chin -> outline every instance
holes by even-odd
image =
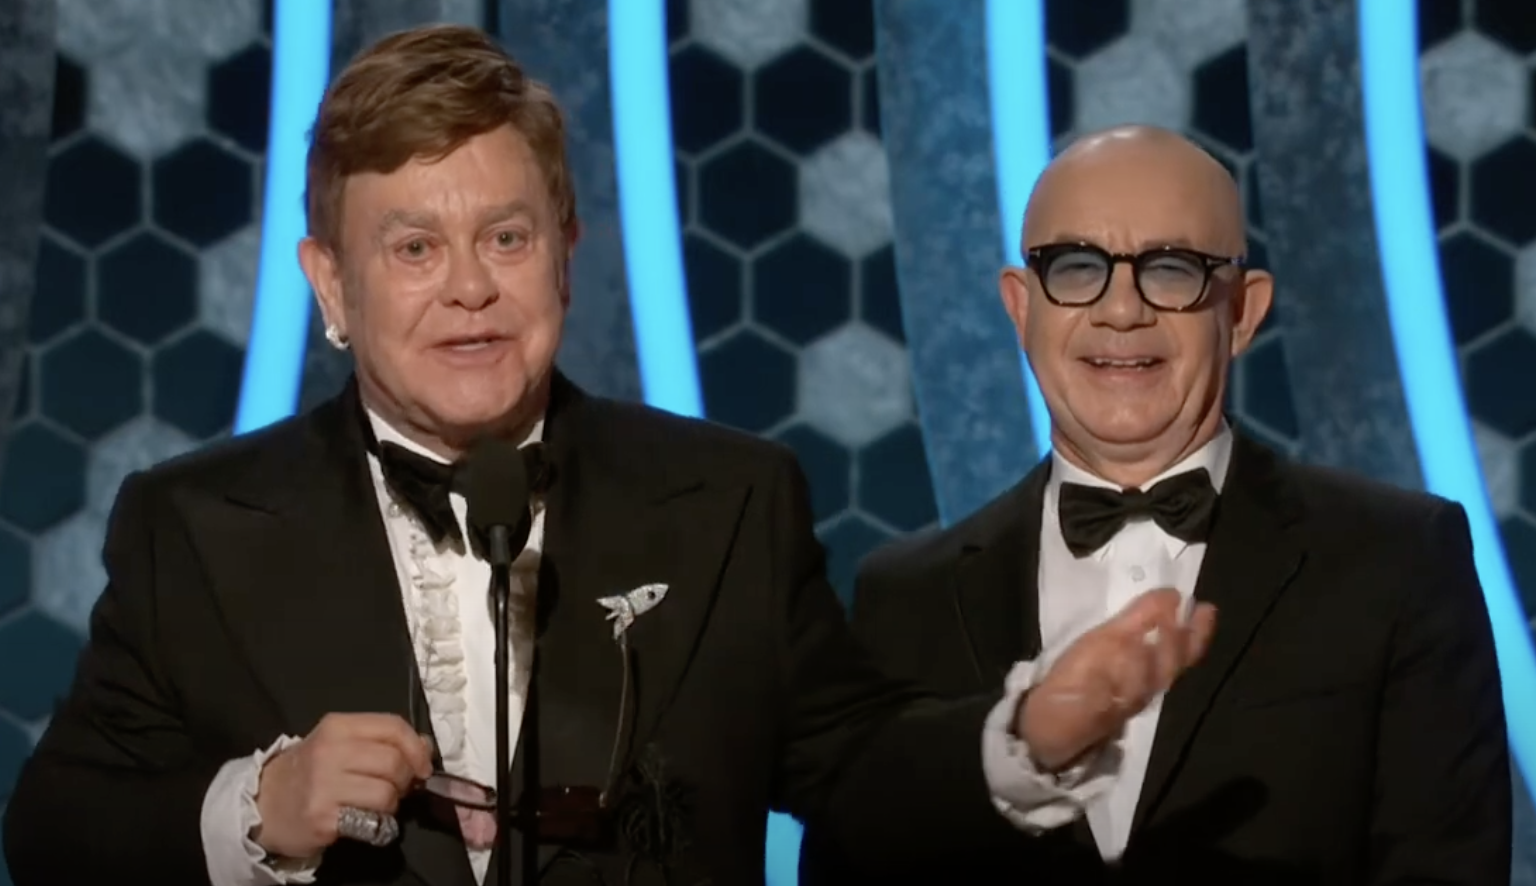
[[[500,422],[515,411],[522,399],[520,386],[517,391],[504,390],[488,391],[484,385],[455,385],[449,384],[422,390],[415,399],[419,410],[428,417],[432,424],[461,431],[480,428]]]
[[[1132,446],[1154,442],[1166,433],[1172,422],[1172,417],[1133,410],[1118,410],[1113,412],[1102,412],[1079,417],[1079,424],[1090,437],[1104,443],[1119,446]]]
[[[478,400],[467,402],[457,402],[441,404],[436,411],[443,423],[457,427],[476,428],[499,424],[518,410],[519,400],[510,398],[492,400]]]

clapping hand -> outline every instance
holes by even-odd
[[[1015,718],[1015,734],[1024,740],[1037,766],[1047,773],[1062,770],[1120,732],[1125,723],[1168,689],[1177,677],[1203,657],[1215,627],[1216,611],[1205,602],[1191,606],[1173,589],[1158,589],[1136,598],[1113,618],[1083,635],[1059,656],[1041,680],[1024,696]]]

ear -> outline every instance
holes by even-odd
[[[1003,305],[1014,325],[1020,349],[1024,347],[1027,327],[1029,299],[1028,282],[1028,271],[1024,268],[1009,266],[1000,273],[999,290]]]
[[[307,237],[299,242],[298,256],[301,267],[314,293],[327,326],[335,325],[344,338],[348,336],[345,308],[342,297],[341,278],[338,261],[332,252],[313,237]]]
[[[1241,291],[1231,301],[1233,328],[1231,344],[1231,357],[1236,358],[1246,351],[1272,306],[1274,286],[1273,276],[1266,271],[1249,270],[1241,282]]]

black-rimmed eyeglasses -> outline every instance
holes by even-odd
[[[1243,257],[1225,257],[1179,247],[1161,247],[1137,253],[1114,253],[1089,243],[1058,243],[1037,246],[1024,250],[1026,265],[1036,272],[1048,301],[1063,307],[1085,307],[1095,304],[1108,292],[1115,264],[1125,263],[1131,265],[1135,286],[1142,300],[1156,310],[1174,312],[1196,311],[1207,303],[1211,279],[1220,268],[1243,266]]]

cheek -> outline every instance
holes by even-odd
[[[429,325],[423,321],[437,302],[430,290],[422,287],[397,287],[379,293],[368,304],[368,322],[374,334],[388,347],[408,347]]]
[[[1182,324],[1176,335],[1180,375],[1189,387],[1206,386],[1211,384],[1229,358],[1230,346],[1230,336],[1208,318],[1192,318],[1183,319],[1205,321],[1194,323]]]
[[[536,271],[514,268],[501,275],[498,283],[506,308],[513,315],[513,322],[529,334],[530,339],[548,347],[548,339],[558,337],[562,328],[566,307],[561,291],[561,280],[557,270]]]
[[[418,338],[428,331],[430,324],[424,321],[437,302],[434,283],[424,277],[389,273],[383,267],[374,267],[362,278],[359,285],[349,287],[349,306],[354,328],[362,331],[352,338],[363,340],[356,346],[395,355],[397,359],[415,348]]]
[[[1230,335],[1215,318],[1206,313],[1201,316],[1180,318],[1189,321],[1177,330],[1181,350],[1196,354],[1206,360],[1225,352],[1230,343]]]
[[[1064,371],[1070,359],[1069,355],[1074,331],[1071,317],[1061,316],[1056,311],[1042,310],[1031,310],[1031,321],[1026,327],[1024,339],[1025,349],[1038,374],[1055,375]]]

